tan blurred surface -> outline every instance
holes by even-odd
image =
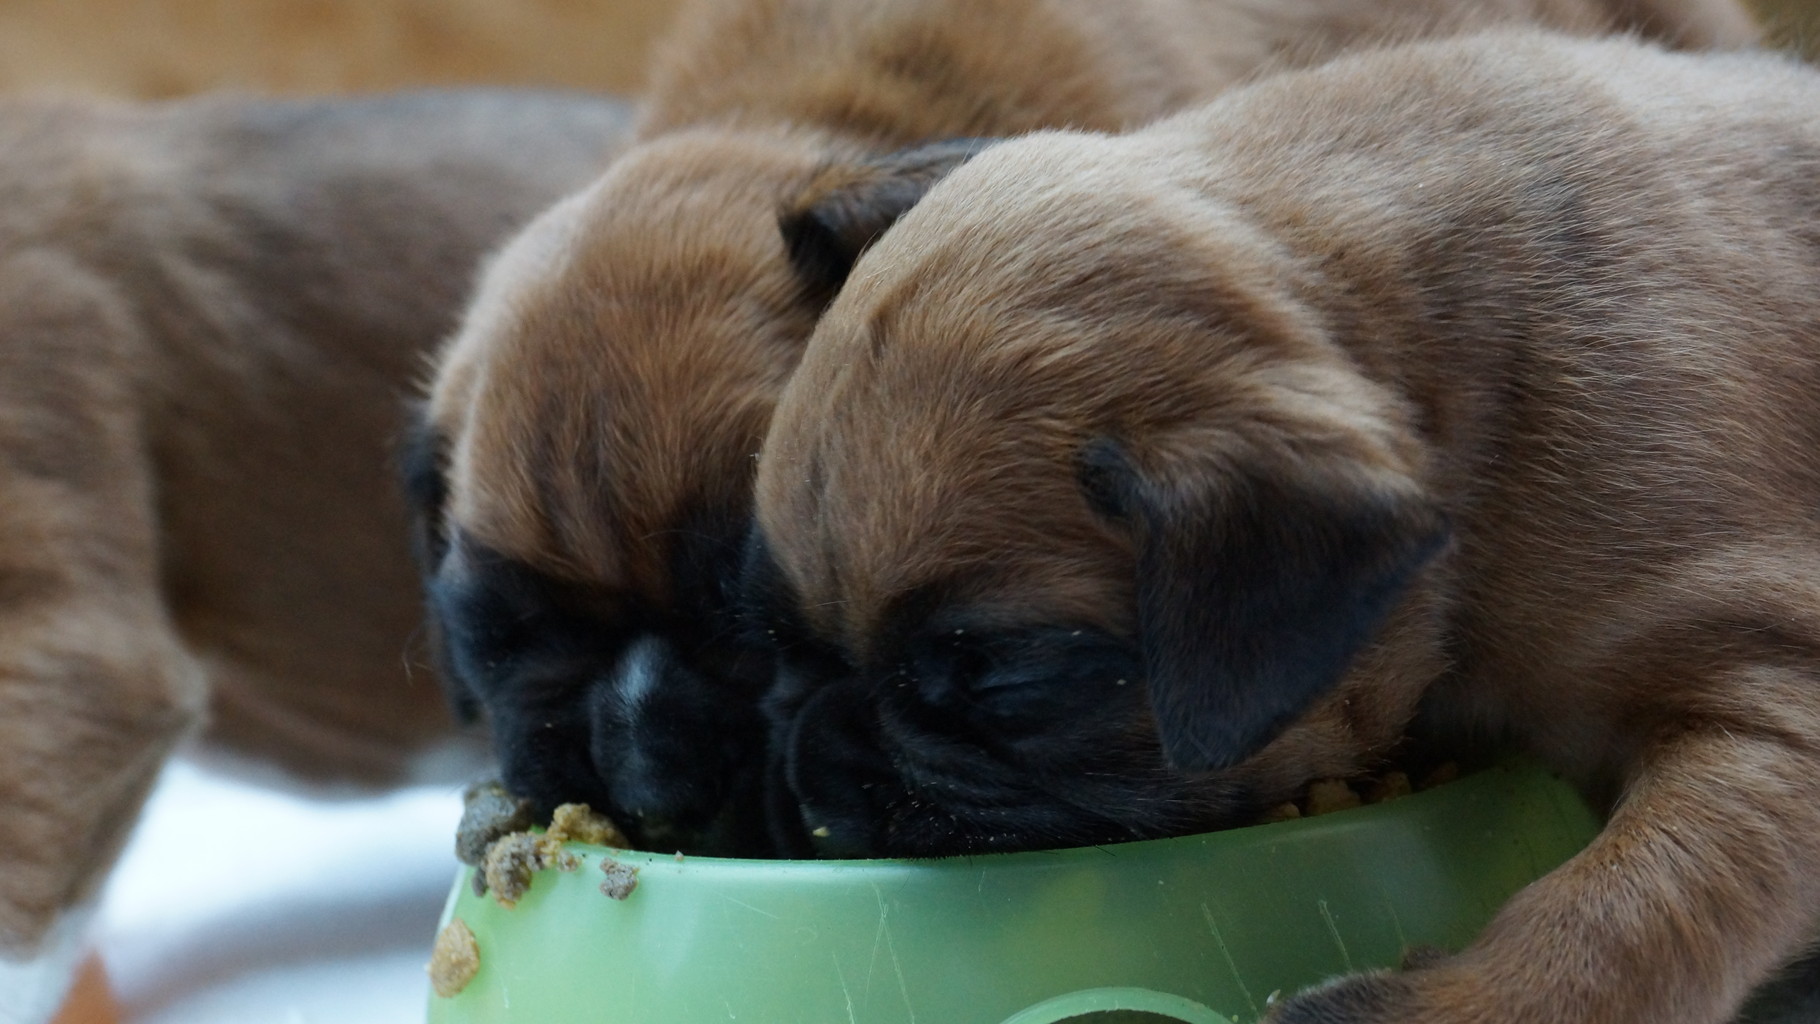
[[[425,84],[496,83],[591,88],[626,93],[639,86],[648,42],[665,27],[677,0],[5,0],[0,3],[0,91],[45,89],[161,98],[221,87],[289,92],[367,91]]]
[[[416,85],[484,82],[590,88],[626,93],[640,85],[647,45],[666,25],[679,0],[5,0],[0,3],[0,91],[51,89],[159,98],[221,87],[291,92],[367,91]],[[1820,56],[1820,0],[1749,0],[1764,16],[1776,41],[1802,43],[1810,56]]]
[[[119,1019],[119,1009],[110,991],[100,960],[91,956],[86,962],[64,1007],[52,1024],[116,1024]]]
[[[1766,25],[1770,39],[1779,45],[1796,45],[1811,59],[1820,59],[1820,0],[1752,0],[1752,5]]]

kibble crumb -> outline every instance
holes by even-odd
[[[638,886],[638,869],[609,858],[605,858],[600,864],[600,868],[606,877],[600,886],[600,891],[609,898],[620,901],[627,899]]]
[[[1298,799],[1269,808],[1259,815],[1257,824],[1270,824],[1387,802],[1455,780],[1460,774],[1455,762],[1444,762],[1422,776],[1420,782],[1412,784],[1411,776],[1404,770],[1392,770],[1350,779],[1335,778],[1319,779],[1308,784]]]
[[[535,823],[534,808],[530,801],[517,798],[507,791],[500,781],[492,780],[475,784],[464,792],[464,809],[456,835],[456,855],[465,865],[480,866],[493,842],[508,834],[528,829]]]
[[[1267,810],[1260,818],[1260,824],[1268,824],[1298,819],[1302,817],[1301,809],[1293,802],[1285,802]]]
[[[1426,790],[1457,780],[1460,774],[1459,766],[1456,762],[1446,761],[1437,766],[1424,777],[1417,789]]]
[[[563,851],[561,840],[552,836],[518,832],[499,838],[488,849],[484,863],[485,883],[501,906],[512,909],[530,888],[535,872],[553,867],[563,870],[575,870],[579,863],[574,856]]]
[[[1306,815],[1310,817],[1358,807],[1363,803],[1361,797],[1342,779],[1321,779],[1310,784],[1305,804]]]
[[[1365,804],[1374,804],[1386,802],[1411,794],[1413,790],[1410,779],[1405,772],[1393,770],[1369,780],[1362,795]]]
[[[558,806],[553,813],[548,834],[567,841],[625,849],[631,845],[622,831],[606,816],[591,809],[587,804],[570,803]]]
[[[451,998],[462,991],[478,972],[480,965],[480,953],[476,939],[471,930],[460,918],[453,918],[439,933],[433,946],[431,958],[426,968],[434,992],[441,998]]]

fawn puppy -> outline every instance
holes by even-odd
[[[1347,775],[1381,760],[1405,732],[1470,753],[1497,739],[1528,749],[1610,799],[1610,821],[1588,849],[1513,898],[1470,948],[1396,972],[1346,978],[1277,1006],[1275,1024],[1711,1024],[1728,1018],[1749,988],[1813,938],[1820,919],[1820,73],[1772,55],[1674,55],[1639,43],[1506,33],[1379,51],[1268,80],[1129,136],[1047,132],[988,149],[935,186],[855,264],[782,397],[760,464],[748,594],[779,641],[778,772],[797,829],[843,852],[921,855],[1120,840],[1244,822],[1313,775]]]
[[[756,705],[772,679],[772,662],[742,634],[728,582],[736,575],[750,514],[753,461],[776,399],[834,285],[838,252],[881,231],[891,211],[842,204],[844,195],[879,196],[870,185],[936,175],[974,150],[968,138],[1066,126],[1110,130],[1136,126],[1274,67],[1317,60],[1353,42],[1511,21],[1591,32],[1622,26],[1697,45],[1742,45],[1755,30],[1731,0],[1641,3],[1586,0],[900,0],[704,0],[691,7],[657,64],[634,148],[596,183],[541,216],[494,260],[459,333],[441,355],[409,476],[423,528],[427,588],[447,670],[489,720],[508,785],[546,805],[579,799],[613,814],[639,845],[707,852],[758,853],[769,843],[756,810],[766,727]],[[901,148],[931,139],[943,144],[906,154]]]
[[[83,935],[72,911],[93,896],[169,751],[206,721],[212,748],[273,763],[303,778],[376,784],[403,781],[452,731],[435,677],[407,664],[421,605],[389,452],[403,421],[397,409],[432,346],[451,330],[482,253],[542,207],[597,174],[630,125],[621,103],[538,93],[454,92],[323,102],[206,99],[154,105],[0,101],[0,752],[0,1021],[35,1021],[52,1011]]]

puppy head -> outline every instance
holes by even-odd
[[[431,615],[457,698],[486,711],[508,786],[547,804],[584,800],[620,819],[640,844],[735,851],[749,846],[737,789],[765,736],[755,700],[771,676],[765,658],[739,643],[727,598],[748,520],[753,459],[776,397],[818,310],[786,261],[774,224],[779,198],[811,174],[819,159],[806,140],[774,141],[720,132],[656,141],[628,154],[591,187],[546,212],[494,257],[457,335],[439,358],[407,477],[416,504]]]
[[[1427,594],[1409,586],[1446,537],[1443,519],[1421,488],[1422,459],[1398,401],[1360,374],[1297,299],[1294,266],[1232,212],[1185,191],[1146,185],[1131,169],[1162,159],[1098,137],[1051,135],[999,146],[941,183],[861,260],[824,319],[774,418],[758,479],[758,536],[747,559],[747,601],[777,643],[776,778],[809,831],[840,852],[914,855],[1108,841],[1231,824],[1314,775],[1347,773],[1397,739],[1427,678],[1433,644],[1395,640],[1434,629]]]
[[[778,229],[779,211],[800,195],[832,193],[865,176],[857,155],[817,137],[704,130],[665,137],[626,154],[594,186],[547,211],[492,260],[460,331],[441,355],[406,467],[433,623],[458,706],[486,711],[508,785],[546,804],[580,799],[616,816],[639,844],[753,853],[758,832],[755,761],[766,732],[756,700],[771,678],[767,655],[742,642],[729,599],[749,521],[754,460],[775,401],[829,293],[790,261]],[[863,245],[854,225],[841,222],[842,236]]]

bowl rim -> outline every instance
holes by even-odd
[[[824,859],[724,857],[620,848],[568,841],[564,847],[633,865],[673,862],[724,871],[764,869],[768,873],[819,872],[838,867],[853,869],[951,868],[1016,867],[1067,860],[1089,860],[1102,855],[1110,860],[1138,854],[1167,855],[1176,851],[1204,851],[1209,845],[1243,847],[1269,839],[1306,841],[1322,832],[1356,831],[1362,828],[1396,828],[1413,818],[1426,817],[1433,804],[1448,798],[1468,798],[1473,791],[1503,786],[1558,788],[1566,782],[1561,775],[1528,758],[1513,757],[1463,771],[1458,778],[1382,802],[1283,821],[1238,826],[1174,836],[1049,849],[972,853],[930,857],[835,858]]]

